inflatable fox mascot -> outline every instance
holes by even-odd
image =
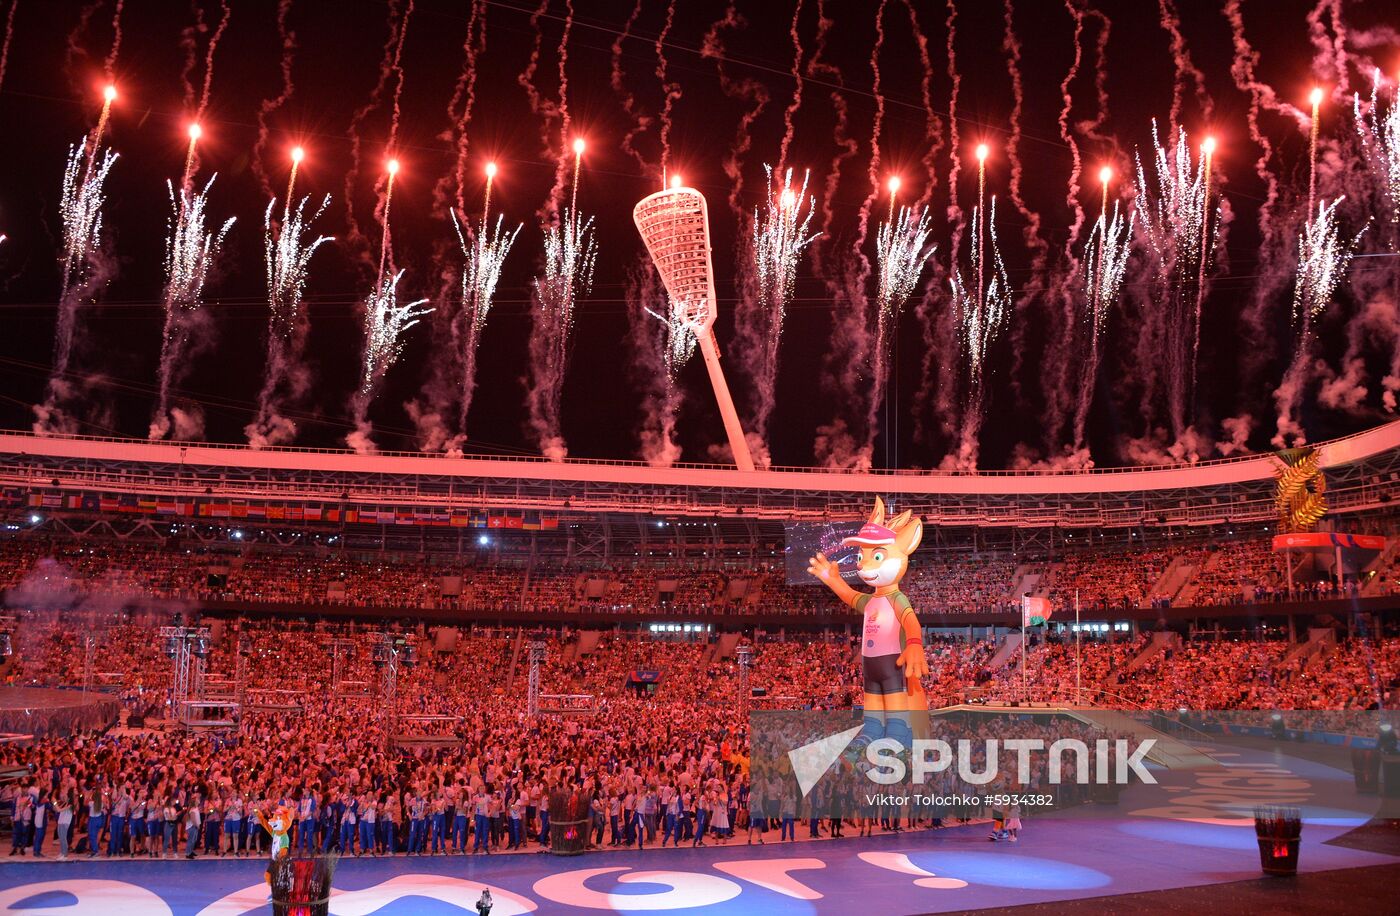
[[[884,737],[894,738],[908,748],[913,737],[927,734],[927,698],[920,680],[928,671],[919,622],[910,602],[898,586],[908,570],[909,557],[921,543],[922,522],[906,511],[887,520],[884,502],[877,496],[872,514],[856,535],[842,540],[842,546],[860,547],[857,573],[862,582],[874,588],[873,592],[859,592],[844,582],[837,564],[820,553],[809,560],[808,572],[824,582],[842,602],[864,615],[861,649],[864,686],[864,723],[858,741],[867,742]]]

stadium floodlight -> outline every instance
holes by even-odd
[[[737,467],[742,471],[754,471],[753,460],[721,367],[718,348],[712,330],[716,315],[716,300],[706,200],[698,190],[684,186],[669,188],[645,198],[634,207],[634,221],[671,300],[683,309],[685,325],[695,334],[707,368]]]

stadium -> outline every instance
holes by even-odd
[[[1233,911],[1385,912],[1400,870],[1400,312],[1400,20],[1387,4],[1330,0],[1037,4],[703,0],[386,0],[345,6],[212,0],[160,4],[0,2],[0,121],[13,141],[0,181],[0,797],[0,912],[83,914],[794,913]]]

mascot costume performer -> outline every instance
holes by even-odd
[[[278,805],[270,818],[266,817],[261,810],[255,810],[255,815],[258,822],[271,838],[269,866],[265,876],[271,889],[273,863],[290,855],[289,831],[293,822],[293,812],[288,806]]]
[[[898,586],[908,570],[909,557],[920,544],[923,524],[906,511],[887,520],[884,503],[877,496],[872,514],[856,535],[844,539],[841,545],[859,547],[856,575],[874,592],[859,592],[844,581],[837,564],[821,553],[810,559],[808,572],[823,582],[842,602],[864,615],[861,649],[864,686],[863,728],[856,741],[865,743],[886,737],[899,741],[903,747],[910,748],[912,738],[928,735],[927,699],[920,678],[929,672],[919,622],[910,602]]]

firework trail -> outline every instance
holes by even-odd
[[[302,304],[311,256],[323,244],[334,240],[328,236],[311,237],[311,227],[329,205],[330,196],[326,195],[313,213],[307,214],[308,198],[304,197],[294,209],[285,204],[280,225],[273,222],[277,201],[271,199],[265,211],[264,245],[269,311],[266,370],[255,419],[244,430],[250,445],[256,448],[285,444],[293,440],[297,429],[295,421],[283,415],[284,405],[305,396],[310,381],[302,363],[307,331],[307,323]]]
[[[727,97],[739,100],[746,104],[722,166],[731,188],[727,199],[732,212],[738,217],[743,217],[744,159],[752,147],[752,126],[770,100],[768,89],[761,81],[749,78],[738,78],[730,76],[724,64],[725,47],[720,37],[721,30],[735,30],[746,27],[746,21],[737,13],[735,3],[731,0],[722,19],[715,23],[703,39],[701,55],[715,60],[721,88]],[[740,286],[745,284],[741,277]]]
[[[287,103],[294,91],[293,76],[293,61],[297,45],[295,33],[289,29],[288,22],[293,0],[279,0],[276,21],[281,50],[280,63],[281,87],[278,95],[262,100],[257,117],[258,134],[251,157],[251,167],[258,181],[264,197],[273,197],[274,191],[268,173],[263,163],[263,156],[269,140],[268,117]]]
[[[954,251],[960,247],[963,216],[959,203],[958,187],[962,152],[960,142],[957,108],[960,92],[960,75],[958,71],[955,46],[957,14],[955,0],[947,0],[945,25],[946,37],[946,71],[950,84],[948,116],[949,134],[949,173],[948,177],[949,199],[947,211],[947,221],[953,228],[951,244]]]
[[[675,382],[675,372],[691,355],[696,343],[694,335],[684,321],[684,308],[670,301],[652,264],[640,258],[629,271],[625,293],[629,319],[629,374],[642,393],[642,422],[638,433],[640,457],[653,467],[671,467],[680,457],[680,447],[676,440],[677,414],[683,397]]]
[[[1293,297],[1293,318],[1301,327],[1293,360],[1274,396],[1278,409],[1277,431],[1272,441],[1278,449],[1302,444],[1307,440],[1297,417],[1307,380],[1315,319],[1324,312],[1345,275],[1365,228],[1350,240],[1341,235],[1336,210],[1345,198],[1339,197],[1331,203],[1319,202],[1315,216],[1306,223],[1298,241],[1299,258]]]
[[[1024,221],[1023,238],[1031,254],[1030,278],[1044,277],[1049,248],[1042,236],[1040,215],[1027,206],[1022,193],[1023,167],[1019,151],[1022,135],[1021,121],[1024,105],[1024,90],[1021,69],[1022,46],[1014,27],[1014,0],[1003,0],[1003,51],[1007,54],[1013,101],[1009,124],[1010,132],[1006,150],[1010,172],[1009,195],[1011,202]],[[1023,336],[1030,322],[1018,320],[1012,323],[1015,338],[1012,348],[1011,385],[1018,400],[1022,398],[1021,378],[1024,356],[1029,349]],[[1058,434],[1063,386],[1057,386],[1057,390],[1046,395],[1050,416],[1046,425],[1046,439],[1053,440]],[[1039,299],[1038,278],[1027,283],[1016,303],[1018,313],[1022,312]],[[1063,354],[1058,354],[1052,360],[1064,366]]]
[[[632,123],[622,139],[621,148],[638,163],[644,173],[650,169],[650,165],[633,143],[634,138],[645,131],[650,123],[650,117],[642,113],[638,108],[635,95],[627,88],[622,62],[624,46],[642,11],[644,0],[635,0],[632,11],[611,47],[610,86],[620,97],[624,111]]]
[[[1088,458],[1085,443],[1085,427],[1092,402],[1100,357],[1100,343],[1110,314],[1119,300],[1130,254],[1134,223],[1134,215],[1124,219],[1116,202],[1110,217],[1106,205],[1091,230],[1081,263],[1082,300],[1084,308],[1083,320],[1088,341],[1087,354],[1080,371],[1077,401],[1073,418],[1071,454]],[[1107,184],[1105,180],[1105,200],[1107,193]]]
[[[663,180],[670,170],[670,134],[672,126],[672,113],[674,105],[681,97],[682,91],[679,82],[668,81],[668,62],[665,52],[665,44],[673,25],[676,5],[675,0],[669,0],[664,24],[656,39],[655,46],[657,61],[656,76],[663,89],[664,99],[660,117],[661,164]]]
[[[883,19],[888,0],[881,0],[875,16],[875,42],[870,58],[875,106],[866,176],[871,186],[860,207],[854,244],[837,244],[829,234],[817,248],[817,263],[835,307],[832,318],[831,345],[825,357],[825,382],[842,396],[831,401],[863,420],[866,412],[855,405],[863,391],[867,400],[874,396],[864,375],[870,365],[873,317],[867,289],[871,266],[863,247],[868,235],[870,210],[879,188],[880,139],[884,112],[879,55],[884,36]],[[874,430],[854,429],[845,416],[838,415],[826,426],[819,427],[816,448],[817,459],[827,467],[869,468],[873,451]],[[858,154],[860,144],[850,136],[843,78],[832,77],[836,88],[830,93],[837,116],[834,134],[838,149],[826,178],[820,229],[824,234],[829,229],[841,178],[842,163]],[[821,60],[833,22],[827,15],[826,4],[819,1],[817,46],[809,66],[809,74],[836,70]]]
[[[1349,82],[1347,43],[1347,28],[1342,16],[1342,0],[1319,0],[1307,16],[1310,41],[1316,50],[1313,62],[1313,71],[1324,73],[1338,91],[1343,90]]]
[[[957,452],[945,457],[944,466],[951,469],[975,470],[977,466],[980,430],[985,414],[986,357],[991,345],[999,335],[1012,308],[1013,294],[997,240],[995,207],[997,199],[992,197],[987,224],[987,239],[983,241],[982,232],[974,232],[970,248],[972,278],[991,276],[980,290],[976,279],[970,283],[956,265],[950,274],[949,282],[953,308],[959,330],[958,341],[964,369],[964,405],[960,439]],[[973,223],[980,225],[983,216],[979,205],[973,212]]]
[[[454,214],[453,220],[464,261],[461,279],[461,301],[453,334],[457,353],[461,361],[460,399],[458,413],[458,439],[444,444],[448,450],[459,449],[467,437],[467,421],[477,383],[477,357],[482,333],[493,304],[503,265],[521,230],[521,225],[508,232],[504,229],[503,218],[498,216],[494,227],[482,224],[474,239],[468,240]]]
[[[66,38],[65,57],[65,70],[73,80],[75,89],[86,92],[86,79],[77,78],[77,62],[90,56],[82,44],[82,38],[87,32],[93,16],[105,5],[106,0],[93,0],[80,10],[77,22]],[[116,0],[111,21],[112,43],[103,64],[106,81],[111,84],[115,74],[115,66],[122,39],[121,19],[125,0]],[[15,0],[11,7],[10,18],[19,2]]]
[[[921,27],[913,0],[904,0],[910,28],[917,48],[921,67],[920,96],[926,114],[924,144],[925,152],[922,161],[926,176],[922,194],[916,205],[921,210],[926,209],[932,200],[936,183],[936,161],[943,148],[942,120],[935,114],[932,93],[933,68],[929,53],[928,39]]]
[[[597,253],[593,217],[583,219],[575,210],[566,209],[555,224],[544,228],[544,255],[543,274],[534,280],[533,299],[535,318],[529,343],[532,376],[528,396],[530,427],[541,453],[558,461],[567,456],[567,448],[562,436],[560,407],[562,384],[566,370],[574,312],[578,299],[587,294],[591,286]]]
[[[34,431],[39,434],[76,432],[76,425],[65,409],[71,390],[68,373],[76,336],[77,314],[82,305],[92,299],[114,274],[114,265],[103,249],[102,232],[105,182],[118,156],[110,150],[99,150],[100,136],[95,136],[90,153],[88,138],[70,147],[61,192],[60,209],[63,231],[62,286],[58,305],[54,361],[45,401],[34,408],[36,416]]]
[[[1024,200],[1022,192],[1023,167],[1019,152],[1019,146],[1022,138],[1021,119],[1024,103],[1024,95],[1021,68],[1021,43],[1014,30],[1013,11],[1013,0],[1004,0],[1004,31],[1002,48],[1007,54],[1012,87],[1013,105],[1010,117],[1010,133],[1006,148],[1010,172],[1009,195],[1013,205],[1026,223],[1024,234],[1025,240],[1033,255],[1031,274],[1038,277],[1043,271],[1049,247],[1041,236],[1039,213],[1029,209]]]
[[[104,73],[109,82],[114,78],[116,61],[119,53],[122,40],[122,32],[121,19],[125,0],[116,0],[111,25],[113,39],[107,56],[104,61]]]
[[[557,134],[561,142],[561,152],[556,158],[555,178],[548,200],[549,213],[556,213],[560,210],[563,192],[568,185],[569,173],[569,161],[562,142],[569,135],[571,122],[568,104],[568,78],[567,74],[568,46],[573,24],[574,11],[573,0],[565,0],[566,15],[557,52],[558,88],[557,119],[559,127]],[[577,196],[577,158],[575,164],[575,180],[572,193]],[[577,217],[576,207],[572,207],[573,214]]]
[[[449,451],[457,454],[466,436],[453,433],[451,419],[463,389],[463,363],[460,342],[463,322],[471,323],[471,318],[461,313],[465,299],[461,294],[464,273],[454,252],[461,249],[445,237],[434,239],[433,263],[439,286],[436,298],[442,305],[432,314],[430,340],[452,340],[445,353],[435,352],[419,397],[406,402],[405,408],[416,427],[419,445],[426,452]],[[471,158],[469,128],[475,110],[478,61],[487,44],[487,0],[472,0],[462,47],[463,63],[447,106],[448,127],[438,137],[450,144],[454,164],[434,183],[432,211],[435,216],[452,221],[459,244],[463,233],[456,214],[467,212],[466,195]],[[487,164],[487,192],[488,204],[495,164]],[[467,233],[475,240],[481,237],[464,218]],[[472,351],[473,391],[475,347]]]
[[[1213,222],[1210,218],[1205,155],[1194,163],[1184,130],[1178,129],[1175,145],[1169,149],[1162,144],[1153,121],[1153,182],[1149,182],[1140,156],[1137,161],[1139,233],[1151,256],[1144,305],[1145,320],[1139,344],[1139,362],[1146,373],[1142,405],[1144,417],[1153,416],[1152,403],[1160,396],[1166,399],[1174,437],[1180,439],[1190,424],[1188,418],[1195,376],[1194,356],[1200,321],[1199,304],[1221,220],[1218,210]]]
[[[1285,288],[1291,281],[1293,230],[1274,218],[1281,197],[1278,171],[1271,166],[1274,155],[1273,145],[1260,120],[1265,111],[1297,124],[1302,112],[1278,100],[1274,89],[1255,76],[1260,57],[1250,44],[1245,33],[1241,0],[1226,0],[1224,13],[1231,30],[1233,49],[1231,75],[1235,86],[1248,95],[1247,123],[1251,140],[1260,152],[1254,164],[1255,172],[1265,188],[1264,200],[1259,206],[1257,219],[1261,237],[1256,275],[1242,318],[1249,346],[1242,348],[1244,359],[1243,388],[1255,391],[1273,353],[1276,338],[1274,309],[1286,296]]]
[[[209,192],[216,180],[214,175],[198,193],[182,187],[178,192],[173,183],[167,182],[172,209],[166,255],[165,316],[159,372],[157,406],[148,431],[150,440],[164,439],[173,430],[177,439],[185,441],[202,435],[202,417],[197,406],[172,407],[172,389],[188,371],[188,360],[209,337],[210,326],[204,312],[204,286],[222,245],[235,220],[232,216],[217,229],[206,230],[206,211]]]
[[[433,310],[422,308],[429,300],[423,299],[399,305],[397,286],[404,273],[401,269],[396,273],[386,273],[379,278],[365,305],[365,339],[360,380],[352,399],[352,411],[355,428],[346,438],[347,444],[359,454],[374,453],[375,446],[371,437],[372,427],[368,417],[368,411],[388,371],[402,353],[405,332],[416,324],[421,317]]]
[[[1363,114],[1359,95],[1353,97],[1353,111],[1357,130],[1366,162],[1384,204],[1389,211],[1387,217],[1392,229],[1392,247],[1395,243],[1395,231],[1400,228],[1400,88],[1395,94],[1388,109],[1383,108],[1379,98],[1381,74],[1377,68],[1374,75],[1369,110]]]
[[[807,73],[809,77],[824,78],[832,82],[835,87],[830,94],[835,120],[832,136],[839,150],[832,162],[825,180],[824,196],[820,208],[819,232],[825,233],[829,227],[834,210],[843,164],[859,152],[859,144],[850,134],[848,126],[849,106],[844,94],[844,77],[839,67],[828,63],[823,59],[830,31],[835,22],[827,16],[826,0],[818,0],[817,12],[818,22],[814,50],[808,62]],[[822,246],[818,246],[817,257],[820,264],[823,255]]]
[[[775,405],[781,339],[786,310],[794,293],[796,277],[803,251],[820,235],[809,230],[815,209],[815,200],[808,192],[808,174],[804,174],[801,185],[794,188],[792,169],[783,172],[780,186],[772,169],[765,164],[769,188],[763,207],[751,213],[751,230],[740,265],[746,288],[735,314],[735,363],[743,367],[752,382],[748,427],[761,455],[768,455],[767,437],[769,421]]]
[[[400,0],[388,0],[388,35],[383,47],[378,78],[366,103],[354,112],[349,129],[352,162],[345,179],[346,220],[347,226],[346,245],[353,245],[363,263],[369,263],[369,245],[356,216],[354,203],[362,162],[362,150],[361,127],[370,114],[379,108],[385,90],[391,78],[396,81],[391,130],[386,147],[392,154],[398,122],[398,100],[403,81],[403,73],[400,63],[409,18],[413,10],[413,1],[409,0],[400,16]],[[383,206],[383,197],[376,195],[376,217]],[[380,277],[375,284],[383,282]]]
[[[3,86],[4,77],[7,70],[9,52],[13,34],[14,18],[16,10],[19,4],[19,0],[12,0],[5,19],[3,42],[0,46],[0,86]]]
[[[1084,222],[1085,214],[1080,198],[1081,190],[1079,182],[1082,171],[1081,153],[1071,125],[1073,98],[1071,87],[1078,74],[1083,58],[1083,47],[1084,11],[1076,6],[1074,0],[1065,0],[1066,8],[1074,19],[1073,44],[1074,51],[1072,62],[1060,87],[1062,106],[1058,118],[1058,122],[1061,138],[1070,150],[1072,161],[1066,200],[1074,214],[1069,233],[1066,249],[1072,273],[1078,266],[1073,251],[1077,245],[1079,232]]]
[[[447,107],[447,115],[451,126],[439,138],[451,143],[453,154],[453,168],[434,185],[434,213],[441,216],[450,215],[454,209],[465,212],[467,205],[465,195],[470,164],[468,128],[473,116],[476,97],[477,63],[486,46],[486,0],[472,0],[463,47],[464,62]]]
[[[929,213],[905,207],[894,210],[894,196],[898,188],[898,182],[891,180],[891,214],[889,219],[881,222],[876,240],[877,284],[876,300],[876,331],[872,351],[871,395],[866,416],[867,447],[873,451],[875,433],[880,409],[883,405],[889,372],[889,342],[903,307],[919,282],[926,266],[934,254],[936,246],[928,244],[933,229]]]
[[[787,156],[794,133],[794,119],[802,105],[804,86],[804,78],[802,69],[803,50],[799,26],[805,0],[796,0],[789,31],[793,52],[793,60],[791,73],[794,83],[793,95],[784,111],[784,132],[780,147],[778,162],[778,172],[784,172],[787,168]]]
[[[1194,64],[1182,33],[1180,21],[1174,0],[1158,0],[1161,27],[1168,33],[1175,74],[1169,124],[1171,130],[1181,126],[1180,119],[1188,81],[1194,85],[1194,94],[1202,121],[1207,124],[1211,123],[1213,115],[1213,102],[1205,87],[1205,77],[1201,70]]]
[[[188,112],[194,125],[200,124],[207,109],[212,82],[214,56],[219,42],[228,24],[231,12],[227,0],[221,0],[221,19],[206,44],[201,89],[197,93],[192,77],[198,66],[198,54],[199,36],[208,31],[203,10],[197,2],[192,4],[195,17],[194,24],[182,29],[180,45],[185,57],[180,76],[183,86],[183,108]],[[189,189],[191,180],[199,165],[196,155],[196,145],[192,138],[185,166],[182,188]]]

